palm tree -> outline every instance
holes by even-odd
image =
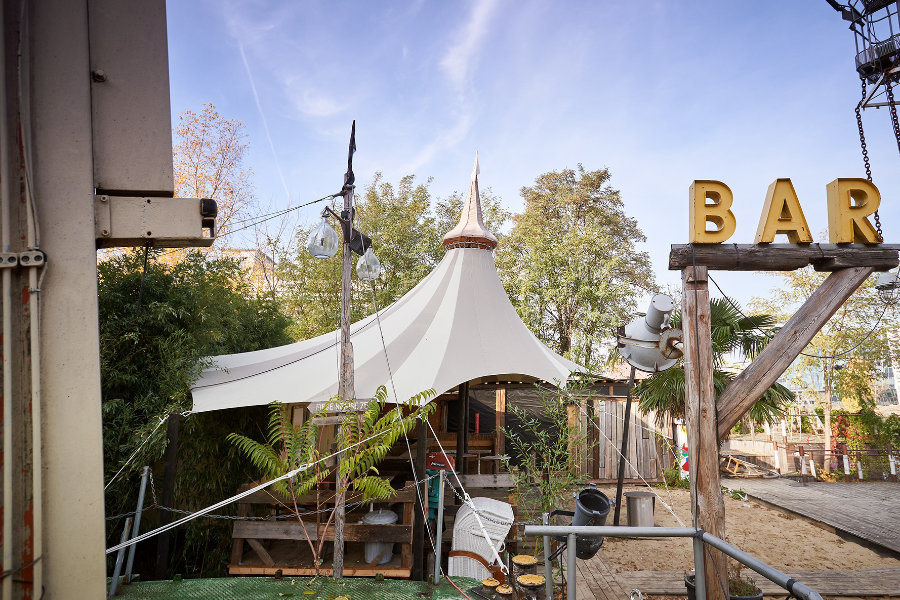
[[[750,359],[755,358],[768,342],[777,330],[775,316],[764,314],[745,316],[735,302],[728,298],[716,298],[710,301],[712,347],[714,360],[714,371],[713,375],[715,395],[719,396],[734,378],[735,374],[722,370],[726,356],[735,353]],[[685,402],[685,376],[683,368],[672,368],[652,375],[636,386],[633,393],[640,398],[640,409],[645,412],[656,411],[660,420],[666,415],[675,418],[684,418]],[[756,422],[774,422],[781,414],[783,406],[794,399],[794,393],[776,381],[748,411],[749,418]],[[673,327],[681,327],[681,313],[676,311],[671,320]]]

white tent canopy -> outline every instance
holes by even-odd
[[[449,250],[432,272],[397,302],[350,326],[354,353],[356,398],[372,398],[379,386],[386,385],[390,401],[405,402],[414,395],[430,388],[441,394],[467,381],[487,376],[524,375],[549,382],[564,383],[572,372],[583,368],[546,348],[520,320],[499,280],[493,258],[496,240],[482,223],[478,183],[478,159],[460,222],[443,240]],[[192,389],[195,412],[267,404],[273,401],[284,403],[321,403],[338,394],[339,352],[339,330],[306,341],[259,351],[213,357],[214,367],[204,371]]]

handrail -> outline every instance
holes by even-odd
[[[524,536],[567,536],[572,547],[568,555],[567,566],[568,596],[570,600],[575,599],[575,569],[574,544],[577,537],[689,537],[695,539],[695,546],[699,542],[712,546],[778,585],[802,600],[823,600],[821,595],[804,584],[748,554],[704,530],[687,527],[641,527],[619,526],[559,526],[529,525],[524,528]],[[695,581],[698,600],[705,600],[704,582],[701,578],[703,566],[702,559],[698,564],[698,554],[701,560],[703,553],[695,552]]]

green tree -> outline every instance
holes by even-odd
[[[504,285],[521,318],[545,344],[589,368],[599,364],[603,352],[601,345],[615,328],[635,312],[637,300],[642,293],[656,290],[648,253],[638,250],[638,244],[647,241],[634,218],[628,217],[619,192],[609,185],[611,175],[607,169],[587,171],[580,165],[576,168],[541,174],[532,186],[522,188],[521,194],[525,201],[524,213],[514,216],[514,228],[501,243],[497,258]]]
[[[874,403],[872,383],[877,378],[878,366],[891,359],[889,335],[897,326],[895,312],[878,298],[873,276],[859,287],[820,330],[788,370],[792,383],[806,393],[818,398],[824,406],[824,418],[826,446],[830,448],[832,440],[831,421],[832,399],[836,390],[846,408],[854,410],[871,409]],[[814,271],[810,266],[803,269],[782,273],[783,283],[767,298],[754,300],[755,306],[770,311],[784,321],[790,318],[794,310],[823,283],[828,274]],[[823,392],[819,392],[815,383],[822,376]],[[829,472],[831,465],[827,460],[824,469]]]
[[[244,158],[249,148],[249,144],[243,123],[236,119],[226,119],[218,113],[214,105],[206,103],[199,113],[189,110],[180,115],[174,133],[173,159],[175,192],[179,197],[210,198],[216,200],[218,210],[217,221],[217,239],[222,240],[232,231],[235,217],[254,203],[254,188],[250,178],[253,172],[244,166]],[[216,246],[221,248],[221,243],[217,242]]]
[[[189,386],[207,363],[205,356],[255,350],[289,343],[288,321],[272,298],[255,294],[235,261],[210,260],[195,251],[171,266],[149,260],[142,287],[143,252],[129,252],[98,264],[105,479],[108,483],[133,452],[138,452],[106,492],[106,512],[111,516],[135,509],[138,469],[149,464],[159,473],[166,444],[165,427],[158,427],[148,440],[147,436],[167,413],[188,410],[191,405]],[[233,494],[239,485],[251,479],[251,470],[224,437],[231,432],[253,432],[265,418],[265,409],[250,408],[191,415],[184,419],[179,437],[176,500],[178,509],[198,509]],[[230,522],[224,521],[194,520],[180,533],[171,563],[179,572],[223,575],[230,553]],[[121,521],[111,521],[106,535],[110,544],[119,540]],[[146,513],[141,529],[148,530],[159,516],[158,510]]]
[[[710,301],[711,338],[714,362],[713,376],[715,395],[719,396],[733,379],[735,375],[723,369],[726,357],[736,354],[751,359],[759,354],[776,330],[774,317],[766,314],[744,316],[736,303],[726,298],[715,298]],[[683,367],[679,365],[651,376],[635,386],[634,393],[640,400],[640,409],[645,412],[656,411],[659,417],[665,415],[684,419],[685,403],[685,376]],[[776,381],[748,411],[750,418],[757,422],[772,422],[781,412],[784,404],[793,400],[793,393]],[[681,327],[681,315],[679,310],[673,313],[671,321],[673,327]]]

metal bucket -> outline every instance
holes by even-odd
[[[603,526],[610,511],[610,502],[607,496],[596,489],[595,485],[591,483],[590,487],[586,488],[575,494],[575,513],[572,524],[576,526]],[[604,538],[585,538],[577,538],[576,551],[576,556],[581,559],[589,559],[601,548]]]
[[[655,494],[648,492],[633,491],[624,493],[627,507],[627,521],[629,526],[640,527],[654,527]]]

